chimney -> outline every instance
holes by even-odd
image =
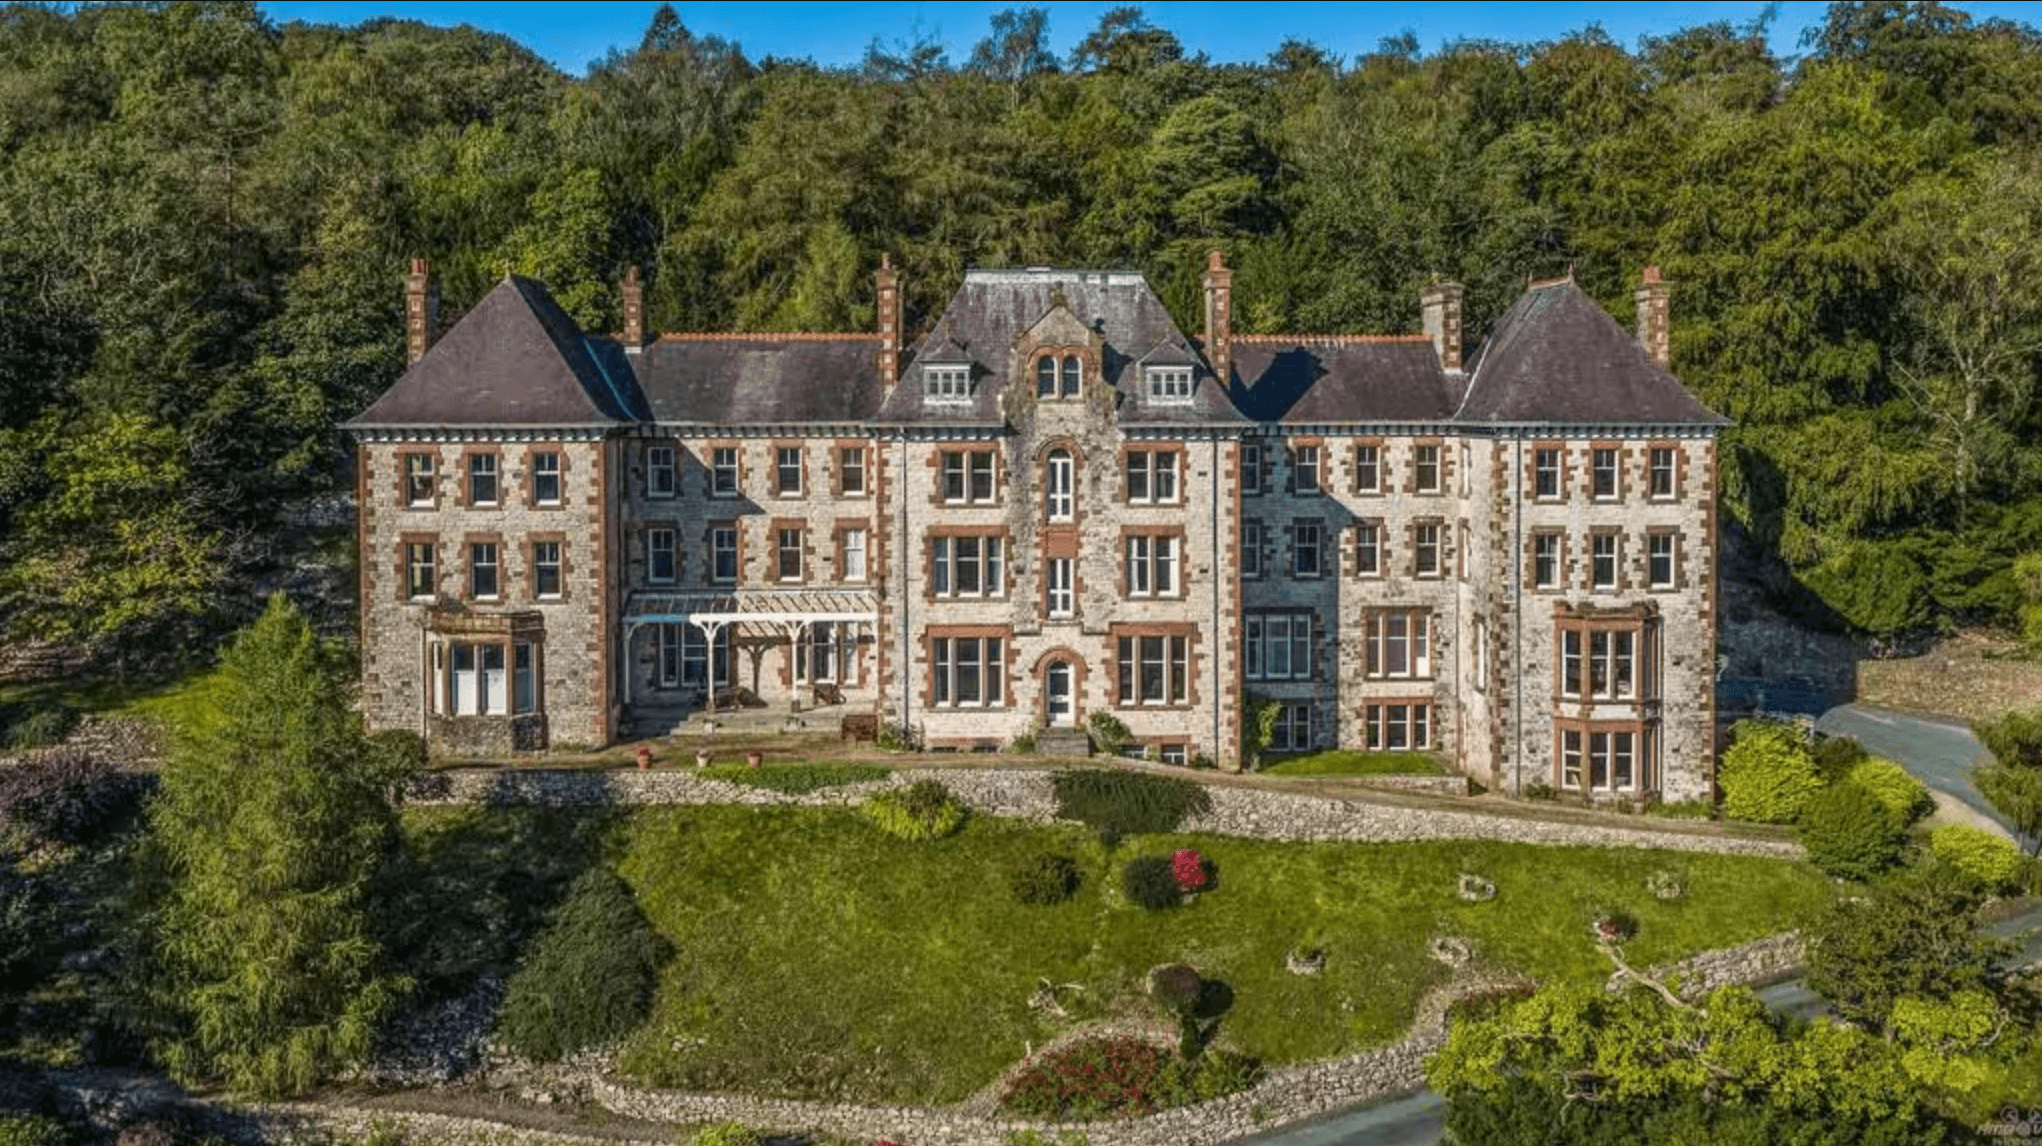
[[[1439,282],[1426,287],[1421,293],[1421,310],[1423,330],[1433,341],[1443,370],[1453,372],[1462,371],[1462,312],[1464,289],[1460,283]]]
[[[880,348],[878,354],[878,366],[883,389],[889,392],[898,379],[900,358],[902,347],[902,320],[898,277],[890,262],[890,255],[882,254],[882,266],[876,271],[878,331],[880,335]]]
[[[1208,264],[1202,280],[1204,291],[1204,315],[1203,338],[1206,353],[1221,387],[1231,385],[1231,270],[1225,267],[1221,250],[1215,249],[1210,252]]]
[[[1663,368],[1670,368],[1670,313],[1669,308],[1670,286],[1662,281],[1660,269],[1655,265],[1644,268],[1640,285],[1634,293],[1637,315],[1637,341],[1656,364]]]
[[[426,260],[414,258],[410,261],[407,285],[406,320],[407,344],[407,365],[417,362],[427,353],[438,332],[438,290],[430,281],[429,266]]]
[[[641,352],[645,342],[644,301],[639,268],[631,265],[627,270],[622,286],[623,324],[623,344],[628,353],[636,354]]]

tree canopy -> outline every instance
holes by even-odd
[[[278,505],[346,486],[337,430],[402,370],[401,278],[408,255],[432,260],[453,318],[509,269],[544,278],[577,321],[615,330],[623,269],[644,267],[649,323],[661,329],[868,328],[881,253],[905,270],[907,325],[926,323],[971,264],[1139,267],[1188,322],[1206,249],[1221,246],[1237,271],[1238,323],[1251,332],[1412,331],[1418,290],[1438,276],[1465,282],[1471,343],[1532,276],[1572,273],[1624,322],[1639,268],[1657,263],[1672,284],[1674,369],[1734,426],[1725,437],[1722,504],[1812,615],[1874,633],[1955,617],[2013,620],[2026,600],[2015,558],[2042,548],[2042,465],[2035,378],[2041,354],[2042,41],[2032,29],[1932,3],[1838,3],[1794,59],[1772,55],[1762,25],[1703,24],[1626,47],[1593,29],[1542,43],[1455,42],[1428,52],[1407,36],[1346,60],[1296,39],[1257,65],[1215,64],[1133,6],[1111,9],[1058,60],[1044,9],[1004,10],[961,62],[927,40],[873,46],[854,69],[751,57],[661,8],[640,40],[569,78],[502,36],[384,18],[349,27],[269,21],[252,2],[0,6],[0,507],[0,619],[11,633],[106,649],[227,628],[250,616]]]

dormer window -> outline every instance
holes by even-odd
[[[932,365],[924,368],[925,400],[930,403],[967,403],[973,397],[969,366],[940,366]]]
[[[1189,404],[1192,396],[1192,369],[1187,366],[1153,366],[1146,369],[1148,396],[1151,402],[1161,404]]]
[[[1075,354],[1064,355],[1060,360],[1055,353],[1047,353],[1037,360],[1036,370],[1038,397],[1042,399],[1075,397],[1079,394],[1082,375],[1082,360]]]

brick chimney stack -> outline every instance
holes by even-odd
[[[1208,264],[1203,276],[1204,309],[1203,341],[1206,354],[1222,387],[1231,385],[1231,270],[1225,267],[1221,250],[1215,249],[1210,252]]]
[[[627,353],[640,354],[645,343],[644,299],[639,267],[632,266],[627,269],[622,286],[623,332],[623,344]]]
[[[437,287],[431,282],[427,260],[413,258],[410,262],[407,283],[406,322],[407,342],[407,365],[416,362],[426,354],[437,335],[439,319],[439,297]]]
[[[1462,316],[1464,289],[1460,283],[1440,282],[1426,287],[1421,293],[1421,313],[1424,332],[1431,337],[1443,369],[1452,372],[1462,371]]]
[[[890,255],[883,253],[881,266],[876,273],[878,332],[880,336],[880,348],[878,352],[878,366],[883,389],[889,392],[898,379],[902,342],[902,319],[898,277],[890,262]]]
[[[1670,369],[1670,286],[1662,281],[1660,269],[1655,265],[1644,268],[1641,283],[1634,293],[1637,313],[1637,341],[1658,366]]]

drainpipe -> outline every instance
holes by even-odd
[[[1513,798],[1522,798],[1522,771],[1524,747],[1522,740],[1524,685],[1522,633],[1523,604],[1522,587],[1523,533],[1522,510],[1522,454],[1523,430],[1514,431],[1513,474],[1513,547],[1510,558],[1513,611],[1513,635],[1512,674],[1515,681],[1513,748]]]
[[[1212,756],[1216,763],[1222,754],[1220,743],[1223,705],[1233,701],[1220,687],[1220,667],[1222,660],[1219,647],[1223,631],[1220,624],[1220,594],[1222,590],[1222,572],[1221,555],[1223,547],[1219,530],[1220,470],[1219,437],[1215,434],[1209,439],[1210,453],[1210,512],[1212,545],[1213,549],[1211,595],[1212,642],[1210,652],[1213,668],[1213,721]]]
[[[901,727],[902,735],[906,736],[910,727],[911,657],[908,580],[911,542],[908,518],[908,501],[905,488],[907,469],[904,435],[897,435],[897,471],[895,490],[897,498],[899,527],[896,533],[899,552],[900,570],[896,598],[899,603],[900,623],[899,667]]]

